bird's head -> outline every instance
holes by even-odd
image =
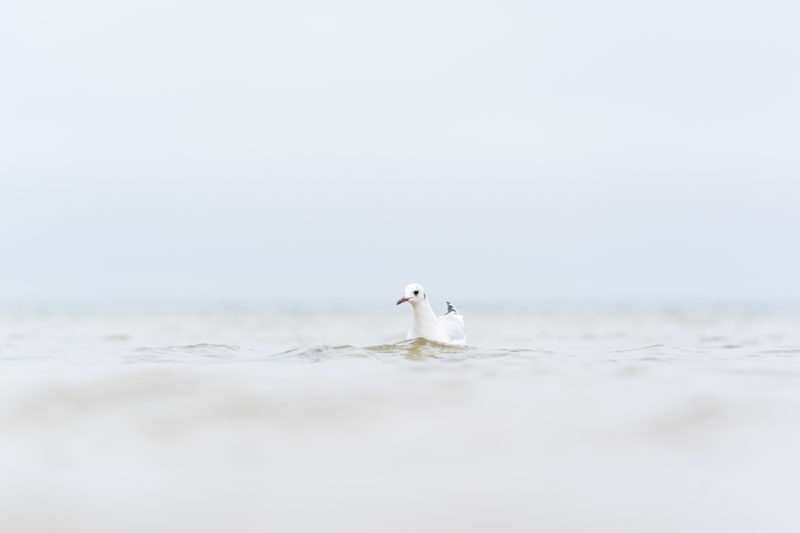
[[[397,301],[397,306],[398,305],[404,302],[408,302],[414,305],[417,303],[426,299],[425,289],[418,283],[412,283],[405,288],[404,295],[402,298]]]

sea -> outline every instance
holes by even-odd
[[[411,311],[400,306],[366,310],[225,308],[81,309],[45,308],[0,311],[0,532],[200,532],[650,532],[800,532],[800,310],[755,308],[671,309],[464,309],[468,346],[458,347],[405,339]]]

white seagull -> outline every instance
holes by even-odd
[[[447,302],[447,313],[440,317],[436,316],[431,306],[424,289],[420,284],[412,283],[405,288],[404,296],[397,301],[397,305],[408,301],[412,306],[414,314],[412,326],[407,335],[407,339],[423,338],[435,342],[458,345],[466,345],[465,327],[463,318],[449,302]]]

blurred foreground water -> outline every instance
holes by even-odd
[[[668,532],[799,531],[800,429],[800,312],[466,312],[469,348],[453,348],[420,341],[401,342],[411,317],[407,308],[376,313],[271,312],[3,313],[0,325],[0,531],[53,532],[303,531],[391,532],[548,531]]]

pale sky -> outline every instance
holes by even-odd
[[[29,2],[0,6],[0,243],[0,297],[7,305],[109,303],[365,304],[393,303],[408,282],[421,282],[436,301],[447,298],[464,304],[800,304],[800,55],[799,8],[794,2],[436,2]]]

